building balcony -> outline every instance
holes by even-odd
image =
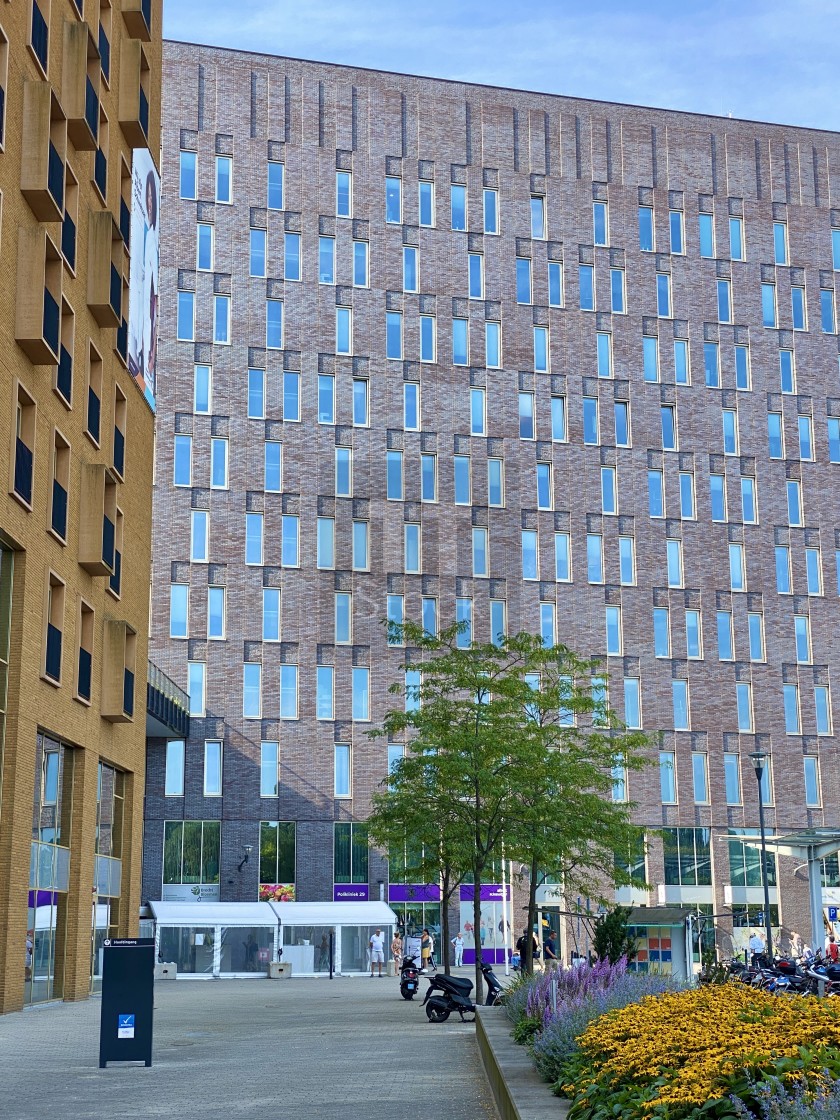
[[[103,327],[120,327],[122,315],[122,275],[120,269],[124,259],[120,232],[109,211],[91,212],[89,225],[87,302],[96,321]]]
[[[146,733],[147,737],[188,739],[190,726],[188,694],[180,688],[160,669],[149,660],[147,678],[147,702]]]
[[[136,39],[150,42],[152,37],[152,0],[123,0],[122,11],[124,21],[129,35]]]
[[[67,123],[63,109],[48,82],[27,79],[24,83],[22,129],[27,141],[23,148],[21,162],[21,190],[35,216],[42,222],[60,222],[64,212],[65,158],[67,138]]]
[[[67,133],[77,150],[95,151],[98,145],[101,71],[99,49],[92,29],[85,21],[64,21],[63,44],[63,59],[61,89],[61,103],[67,118]]]

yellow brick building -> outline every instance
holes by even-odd
[[[5,462],[0,487],[0,1012],[49,998],[82,999],[98,981],[101,941],[107,936],[136,934],[140,887],[154,414],[128,364],[129,247],[132,199],[132,148],[148,148],[158,163],[162,0],[17,0],[0,3],[0,457]]]

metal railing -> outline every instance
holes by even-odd
[[[149,660],[147,674],[147,712],[170,728],[181,738],[189,738],[189,695],[166,674]]]

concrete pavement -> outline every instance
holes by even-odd
[[[0,1115],[5,1120],[156,1120],[175,1117],[185,1120],[235,1120],[254,1117],[312,1120],[399,1120],[433,1116],[437,1120],[498,1120],[477,1050],[475,1027],[452,1020],[440,1025],[429,1024],[417,998],[412,1003],[400,999],[396,978],[350,978],[267,981],[166,981],[156,984],[153,1067],[117,1064],[98,1070],[100,1001],[47,1005],[0,1018]]]

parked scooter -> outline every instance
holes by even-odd
[[[419,990],[419,971],[414,957],[408,957],[403,959],[400,974],[400,993],[403,998],[407,1000],[412,1000]]]
[[[423,1003],[429,1022],[445,1022],[453,1011],[457,1011],[463,1023],[474,1021],[464,1019],[464,1013],[475,1014],[476,1004],[469,998],[474,984],[466,977],[455,977],[438,974],[430,981]],[[488,990],[485,1005],[492,1006],[498,1002],[502,993],[502,986],[489,964],[483,962],[481,969]]]

